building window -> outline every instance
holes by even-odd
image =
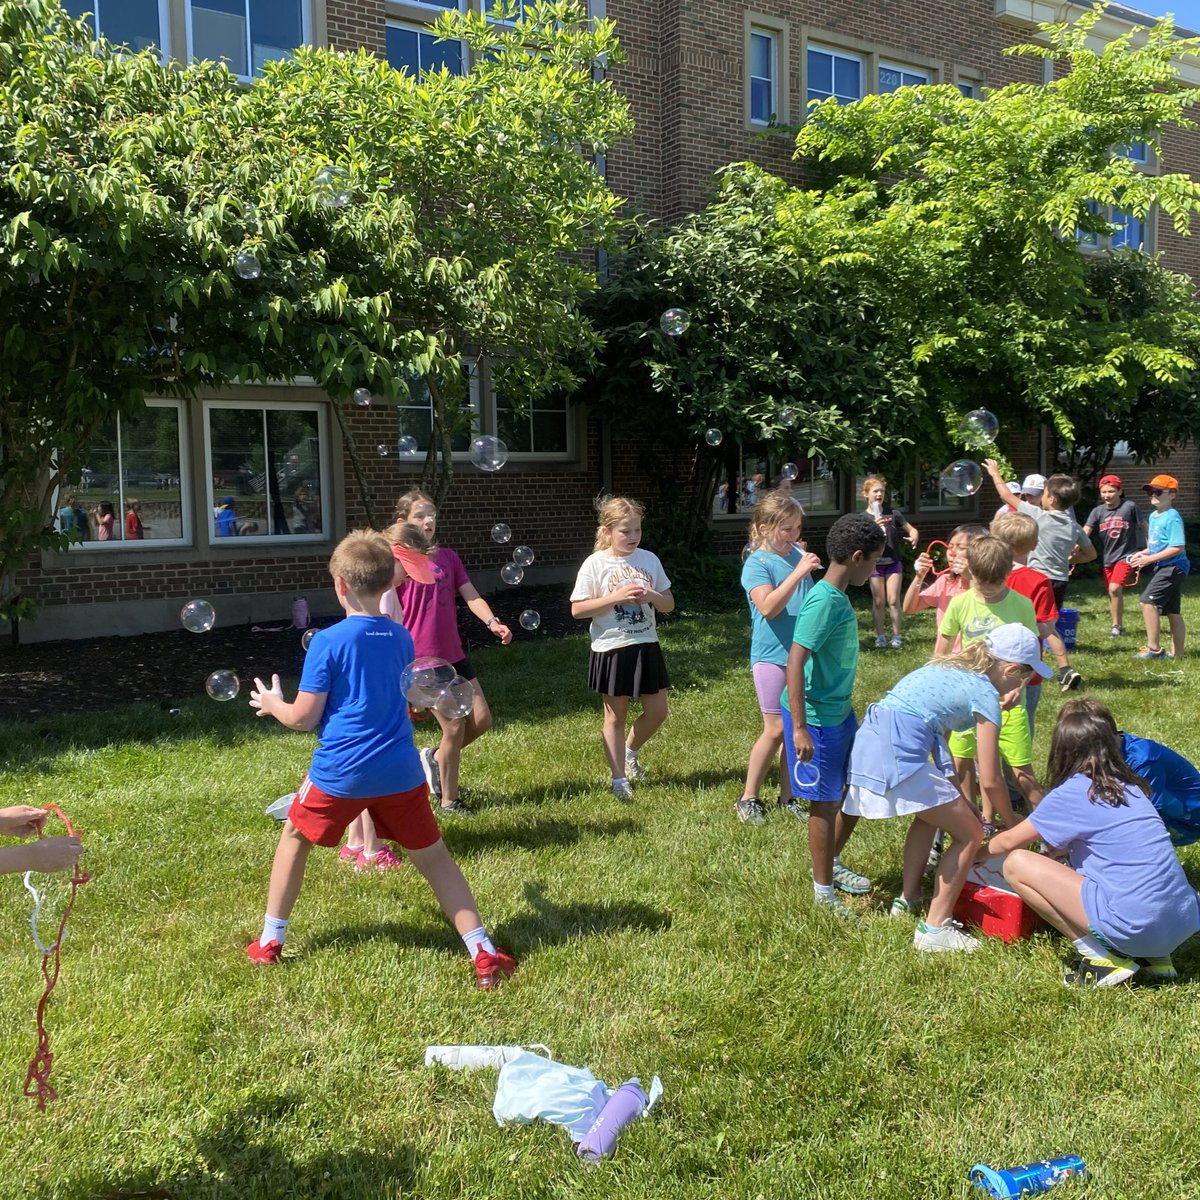
[[[65,0],[64,7],[69,15],[76,18],[87,16],[88,22],[97,33],[116,45],[125,45],[137,52],[151,47],[161,48],[165,43],[166,15],[160,0]]]
[[[328,468],[323,410],[316,404],[260,404],[214,401],[205,406],[206,463],[208,475],[209,537],[215,540],[228,538],[279,539],[321,538],[329,523],[323,506]]]
[[[964,98],[975,99],[977,95],[977,86],[973,82],[959,81],[957,84],[958,89]]]
[[[1125,249],[1141,252],[1145,250],[1146,238],[1146,225],[1144,221],[1133,214],[1114,209],[1111,215],[1114,231],[1109,240],[1112,250]]]
[[[522,19],[527,15],[525,11],[527,4],[525,0],[502,0],[481,0],[482,9],[486,17],[493,22],[511,24]],[[528,7],[532,7],[532,0],[530,0]],[[507,9],[510,15],[504,15]]]
[[[386,51],[388,63],[395,69],[417,76],[444,68],[452,74],[459,75],[463,74],[463,50],[461,42],[453,40],[439,40],[426,29],[419,26],[389,22],[386,27]]]
[[[415,440],[422,459],[429,448],[432,438],[432,400],[427,384],[422,376],[406,376],[409,387],[409,397],[396,406],[398,421],[398,438],[411,437]],[[479,391],[477,377],[473,371],[468,375],[469,395],[469,420],[464,420],[464,428],[452,437],[451,445],[453,454],[466,454],[470,447],[471,438],[479,431]]]
[[[713,516],[748,515],[765,492],[773,487],[785,490],[801,503],[807,515],[830,515],[840,512],[839,494],[840,480],[822,458],[787,458],[766,443],[753,443],[742,446],[733,441],[724,453],[712,503]],[[785,478],[785,467],[788,475],[794,474],[793,478]]]
[[[1120,156],[1140,164],[1148,164],[1150,160],[1150,152],[1148,143],[1143,140],[1122,145],[1118,152]]]
[[[189,55],[192,59],[224,61],[232,72],[244,79],[259,73],[268,61],[290,57],[295,49],[309,40],[305,0],[188,0]]]
[[[832,97],[842,104],[861,99],[864,93],[864,62],[861,56],[822,47],[810,45],[807,52],[807,99],[809,103],[825,100]]]
[[[514,409],[498,392],[495,397],[495,433],[506,445],[512,454],[545,458],[555,457],[565,458],[572,450],[571,409],[566,397],[560,394],[536,397],[526,406]]]
[[[923,512],[940,511],[953,513],[960,512],[975,512],[977,503],[975,496],[959,497],[944,491],[941,485],[941,467],[927,463],[922,463],[920,473],[919,510]]]
[[[752,123],[766,125],[775,120],[779,110],[778,97],[779,63],[779,35],[773,31],[752,27],[749,36],[749,114]]]
[[[887,63],[880,63],[878,73],[879,89],[880,93],[891,93],[903,86],[915,86],[926,85],[931,81],[928,73],[919,72],[909,68]]]
[[[174,545],[191,544],[184,531],[190,527],[188,490],[181,447],[182,411],[181,402],[152,400],[139,412],[114,419],[99,429],[81,458],[82,464],[76,478],[63,483],[58,496],[58,521],[61,532],[77,528],[90,549],[127,542]]]

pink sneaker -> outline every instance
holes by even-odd
[[[363,853],[359,853],[354,865],[356,872],[367,872],[373,870],[381,872],[404,867],[407,861],[397,856],[390,847],[385,845],[374,858],[369,858]]]
[[[261,945],[260,940],[256,938],[246,948],[246,954],[250,961],[257,965],[276,965],[281,961],[282,947],[281,943],[276,940],[269,941],[265,946]]]
[[[362,847],[353,848],[347,843],[340,848],[339,853],[339,857],[340,861],[355,865],[362,852]]]

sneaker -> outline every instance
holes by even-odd
[[[498,947],[493,954],[481,949],[474,958],[476,985],[480,990],[490,990],[498,986],[515,972],[517,964],[514,958]]]
[[[866,877],[853,871],[841,864],[835,864],[833,871],[833,880],[835,888],[840,891],[853,895],[864,895],[870,892],[872,887],[871,881]]]
[[[432,746],[420,749],[420,758],[429,790],[434,796],[440,800],[442,796],[442,789],[439,770],[435,755],[437,751]]]
[[[889,913],[890,918],[918,918],[921,910],[921,902],[910,902],[902,896],[898,896],[893,900]]]
[[[1143,660],[1152,659],[1162,659],[1168,657],[1167,651],[1161,648],[1157,649],[1152,649],[1148,646],[1144,646],[1137,652],[1136,657]]]
[[[820,911],[827,912],[840,918],[850,920],[858,920],[858,914],[835,896],[831,899],[815,898],[815,904]]]
[[[765,821],[765,811],[760,801],[754,797],[747,797],[738,800],[735,804],[735,812],[739,821],[755,826],[762,826]]]
[[[883,635],[877,635],[875,639],[875,647],[881,649],[887,647],[888,643],[887,638]]]
[[[397,856],[390,847],[385,846],[372,858],[368,858],[365,853],[360,853],[355,863],[355,871],[361,873],[371,871],[383,872],[404,867],[407,861]]]
[[[435,806],[435,812],[440,816],[450,815],[455,816],[473,816],[474,812],[460,797],[449,804]]]
[[[795,819],[803,822],[807,822],[809,815],[808,810],[796,799],[792,798],[787,800],[779,799],[776,803],[777,810],[788,814]]]
[[[362,847],[351,848],[348,844],[344,844],[339,851],[339,860],[355,866],[362,853]]]
[[[1062,692],[1067,692],[1076,689],[1082,685],[1082,676],[1070,666],[1061,668],[1058,672],[1057,677]]]
[[[1118,624],[1114,624],[1110,630],[1110,636],[1116,638],[1125,636],[1125,631],[1122,625]]]
[[[257,965],[276,965],[281,961],[282,945],[279,941],[273,940],[262,946],[259,939],[255,939],[246,948],[246,954],[250,961]]]
[[[897,634],[891,637],[889,643],[890,648],[895,649],[899,649],[903,647],[903,640],[902,636]]]
[[[1069,987],[1082,986],[1093,986],[1099,988],[1113,987],[1125,982],[1133,977],[1139,970],[1139,964],[1136,960],[1125,958],[1114,953],[1111,957],[1096,959],[1083,956],[1064,975],[1064,985]]]
[[[1000,831],[1001,826],[993,822],[983,821],[982,826],[985,839],[990,838]]]
[[[1139,958],[1137,962],[1141,968],[1141,978],[1143,982],[1155,984],[1174,981],[1178,979],[1178,973],[1170,956],[1164,956],[1155,958]]]
[[[626,777],[632,781],[640,781],[646,778],[648,774],[647,769],[641,765],[637,758],[636,754],[632,754],[627,750],[625,755]]]
[[[612,785],[612,790],[615,797],[624,802],[632,802],[634,798],[633,789],[627,779],[624,781],[614,781]]]
[[[930,926],[924,921],[919,921],[914,932],[913,943],[917,950],[925,952],[973,952],[979,948],[980,941],[965,932],[961,923],[953,919],[948,919],[940,926]]]

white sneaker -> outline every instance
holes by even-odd
[[[888,639],[883,635],[877,635],[875,641],[875,648],[887,648],[888,644]]]
[[[903,639],[901,635],[897,634],[891,637],[889,644],[891,649],[899,649],[903,647]]]
[[[435,748],[425,747],[420,750],[420,760],[430,792],[440,800],[442,796],[442,790],[439,770],[435,755]]]
[[[913,939],[914,948],[926,952],[958,951],[971,953],[980,947],[979,940],[966,933],[961,923],[949,918],[940,926],[930,926],[924,921],[918,922]]]
[[[648,774],[647,769],[640,764],[636,754],[626,751],[625,757],[626,773],[626,777],[632,781],[640,781],[646,778]]]
[[[634,798],[633,788],[627,779],[620,781],[614,781],[612,785],[612,790],[615,797],[619,800],[626,802],[632,802]]]

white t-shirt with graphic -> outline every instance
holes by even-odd
[[[596,552],[589,556],[581,566],[570,598],[572,602],[597,598],[610,593],[626,583],[635,582],[653,591],[661,592],[670,588],[671,584],[657,556],[639,547],[627,556],[616,555],[610,550]],[[655,609],[648,603],[640,604],[627,602],[593,615],[590,624],[591,649],[598,652],[657,641]]]

